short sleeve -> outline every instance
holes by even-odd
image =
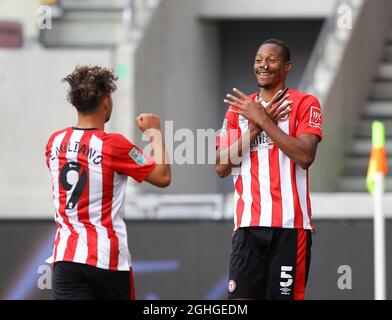
[[[145,180],[148,175],[153,171],[156,166],[154,160],[120,134],[113,134],[110,140],[111,158],[111,165],[114,171],[119,174],[129,176],[133,178],[140,183]]]
[[[57,131],[50,136],[46,145],[45,152],[45,161],[48,168],[50,168],[50,163],[51,157],[55,156],[53,155],[52,154],[52,149],[54,141],[57,136],[65,131],[64,129],[62,130]]]
[[[322,141],[322,114],[320,104],[318,100],[314,96],[310,96],[304,100],[301,104],[299,108],[298,115],[297,120],[298,118],[298,126],[296,132],[297,137],[302,134],[316,134]]]
[[[233,113],[227,110],[224,120],[220,134],[217,138],[216,147],[216,148],[221,147],[228,147],[238,140],[239,139],[241,135],[241,131],[238,124],[238,115]]]
[[[50,167],[51,147],[52,149],[53,139],[54,141],[53,136],[51,136],[48,141],[46,145],[45,152],[45,161],[48,168]]]

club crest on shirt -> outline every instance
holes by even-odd
[[[320,108],[315,106],[311,106],[310,111],[309,126],[315,128],[322,128],[322,114]]]
[[[137,164],[142,165],[146,164],[147,162],[147,161],[142,152],[140,152],[135,146],[129,153],[129,155]]]

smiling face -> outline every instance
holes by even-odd
[[[268,88],[272,89],[278,87],[282,84],[284,85],[287,75],[290,70],[292,65],[290,61],[286,61],[286,59],[283,53],[283,49],[278,45],[270,43],[262,45],[259,49],[257,53],[255,58],[254,69],[255,74],[259,87],[267,89]]]

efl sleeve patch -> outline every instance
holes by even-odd
[[[297,137],[303,134],[312,134],[317,135],[322,141],[322,125],[323,121],[322,110],[319,101],[314,96],[309,96],[303,101],[301,103],[298,108],[297,119],[298,122],[295,134],[296,138]]]
[[[129,176],[133,178],[138,182],[142,182],[156,166],[155,161],[136,146],[120,134],[110,134],[107,142],[110,153],[107,155],[111,158],[109,162],[113,170],[119,174]]]
[[[321,110],[319,107],[315,106],[311,106],[310,111],[309,125],[310,127],[322,129],[322,115]]]
[[[130,157],[139,165],[144,165],[148,162],[147,161],[142,152],[140,152],[135,146],[129,153]]]

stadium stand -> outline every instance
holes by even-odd
[[[23,35],[22,26],[19,22],[9,21],[0,21],[0,48],[18,48],[22,47],[23,41]]]

